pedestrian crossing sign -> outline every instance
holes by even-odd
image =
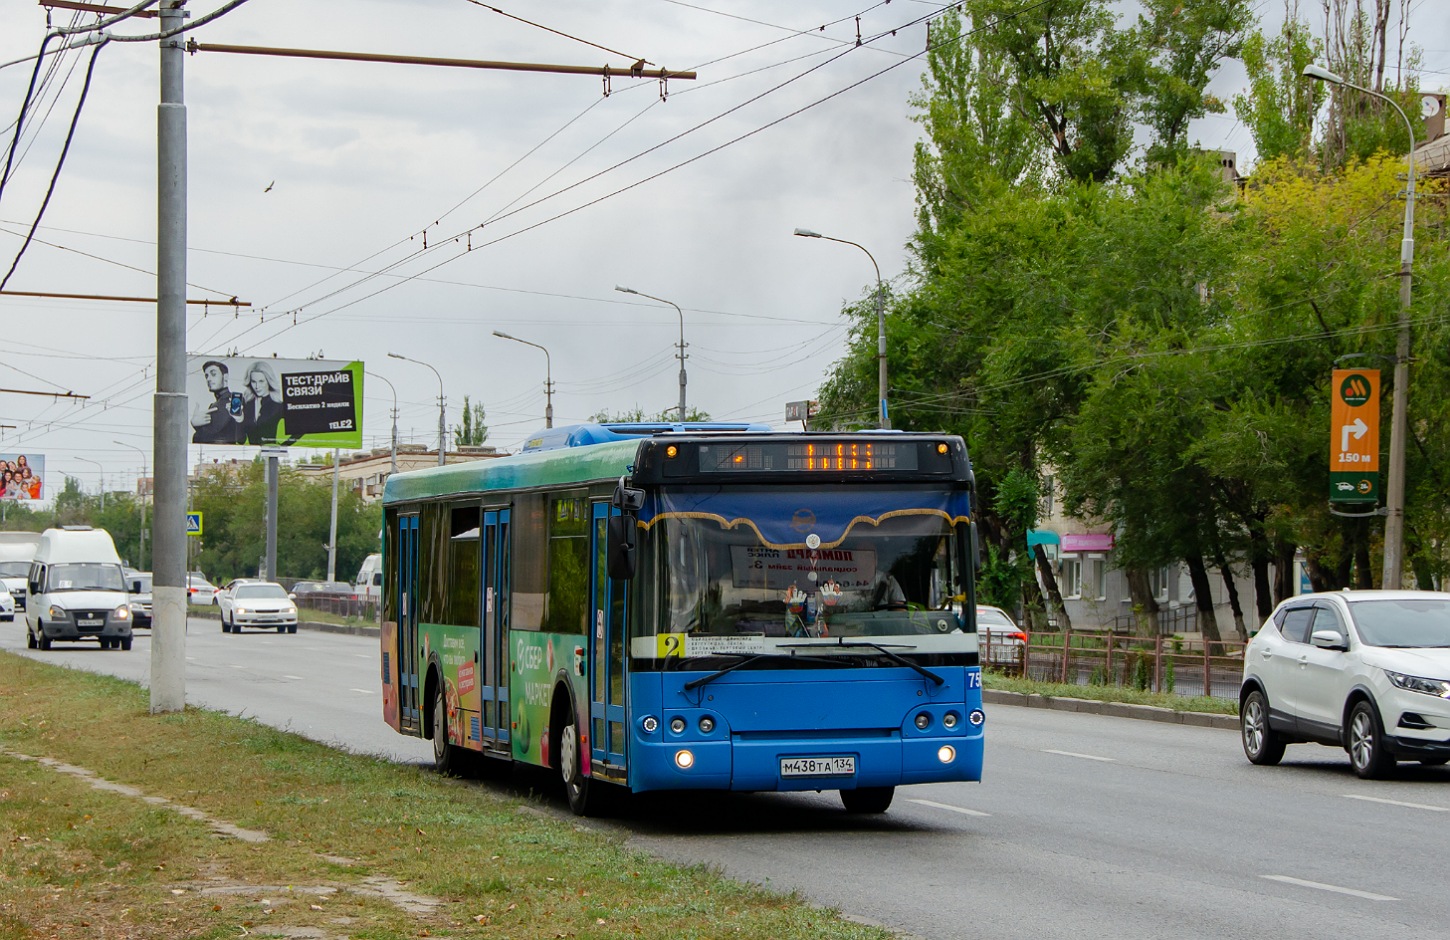
[[[186,534],[189,536],[201,536],[203,532],[203,513],[199,511],[186,513]]]

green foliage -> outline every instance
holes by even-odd
[[[461,424],[455,425],[453,431],[455,446],[473,446],[482,445],[487,441],[489,430],[485,422],[486,415],[483,403],[471,404],[470,397],[465,395],[463,401]]]
[[[192,487],[192,508],[204,512],[204,534],[194,553],[192,568],[201,568],[217,584],[234,577],[256,576],[265,550],[265,467],[259,459],[249,464],[221,465],[200,475]],[[330,476],[309,479],[289,467],[280,469],[278,485],[277,574],[282,578],[317,579],[326,578],[332,492]],[[348,581],[367,554],[378,551],[378,538],[381,527],[381,505],[364,503],[357,493],[345,486],[339,489],[335,575]]]
[[[1164,662],[1164,692],[1172,695],[1176,689],[1176,682],[1175,663],[1173,659],[1167,658]]]
[[[1149,656],[1140,654],[1134,657],[1131,683],[1133,688],[1139,691],[1146,691],[1152,688],[1152,668]]]
[[[666,423],[678,421],[678,407],[668,408],[656,414],[647,416],[641,406],[636,405],[633,409],[614,413],[602,410],[590,416],[589,422],[606,424],[615,423]],[[688,404],[686,422],[709,422],[713,420],[709,413]]]
[[[1317,60],[1322,53],[1323,43],[1312,35],[1306,22],[1287,17],[1278,36],[1269,38],[1260,32],[1253,33],[1244,41],[1241,56],[1249,78],[1249,89],[1233,98],[1235,114],[1252,135],[1260,162],[1279,158],[1301,158],[1309,153],[1315,118],[1325,98],[1324,85],[1301,77],[1304,66]]]

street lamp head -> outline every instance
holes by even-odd
[[[406,360],[408,358],[401,355],[393,352],[387,352],[388,357],[402,360]]]
[[[793,233],[796,236],[816,238],[824,237],[821,234],[811,230],[803,228],[796,228]]]
[[[494,330],[491,335],[502,338],[512,340],[516,340],[516,338],[502,331]]]
[[[626,286],[616,285],[614,289],[619,292],[622,292],[632,294],[637,294],[639,293],[635,290]]]
[[[1311,63],[1306,65],[1302,71],[1301,76],[1337,85],[1345,84],[1344,78],[1315,63]]]

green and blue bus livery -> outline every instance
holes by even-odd
[[[382,675],[385,720],[399,732],[432,739],[438,769],[452,771],[472,754],[556,769],[575,813],[595,812],[612,787],[635,792],[694,789],[753,791],[838,790],[848,811],[882,812],[900,784],[980,779],[984,722],[975,616],[971,466],[960,437],[900,432],[786,433],[749,425],[590,425],[545,431],[518,455],[395,475],[385,485]]]

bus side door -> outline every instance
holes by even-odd
[[[484,511],[483,554],[483,587],[484,607],[482,653],[484,658],[480,694],[482,712],[484,750],[509,751],[509,677],[507,657],[510,603],[510,549],[509,545],[510,513],[508,509]]]
[[[595,775],[607,777],[622,775],[626,765],[624,647],[626,635],[626,582],[610,580],[607,573],[606,530],[611,508],[608,502],[595,502],[593,506],[591,533],[591,606],[594,621],[588,644],[590,701],[591,757]]]
[[[416,617],[417,601],[418,532],[419,516],[415,514],[399,516],[397,584],[399,711],[401,729],[417,734],[421,729],[420,693],[418,669],[418,633]]]

